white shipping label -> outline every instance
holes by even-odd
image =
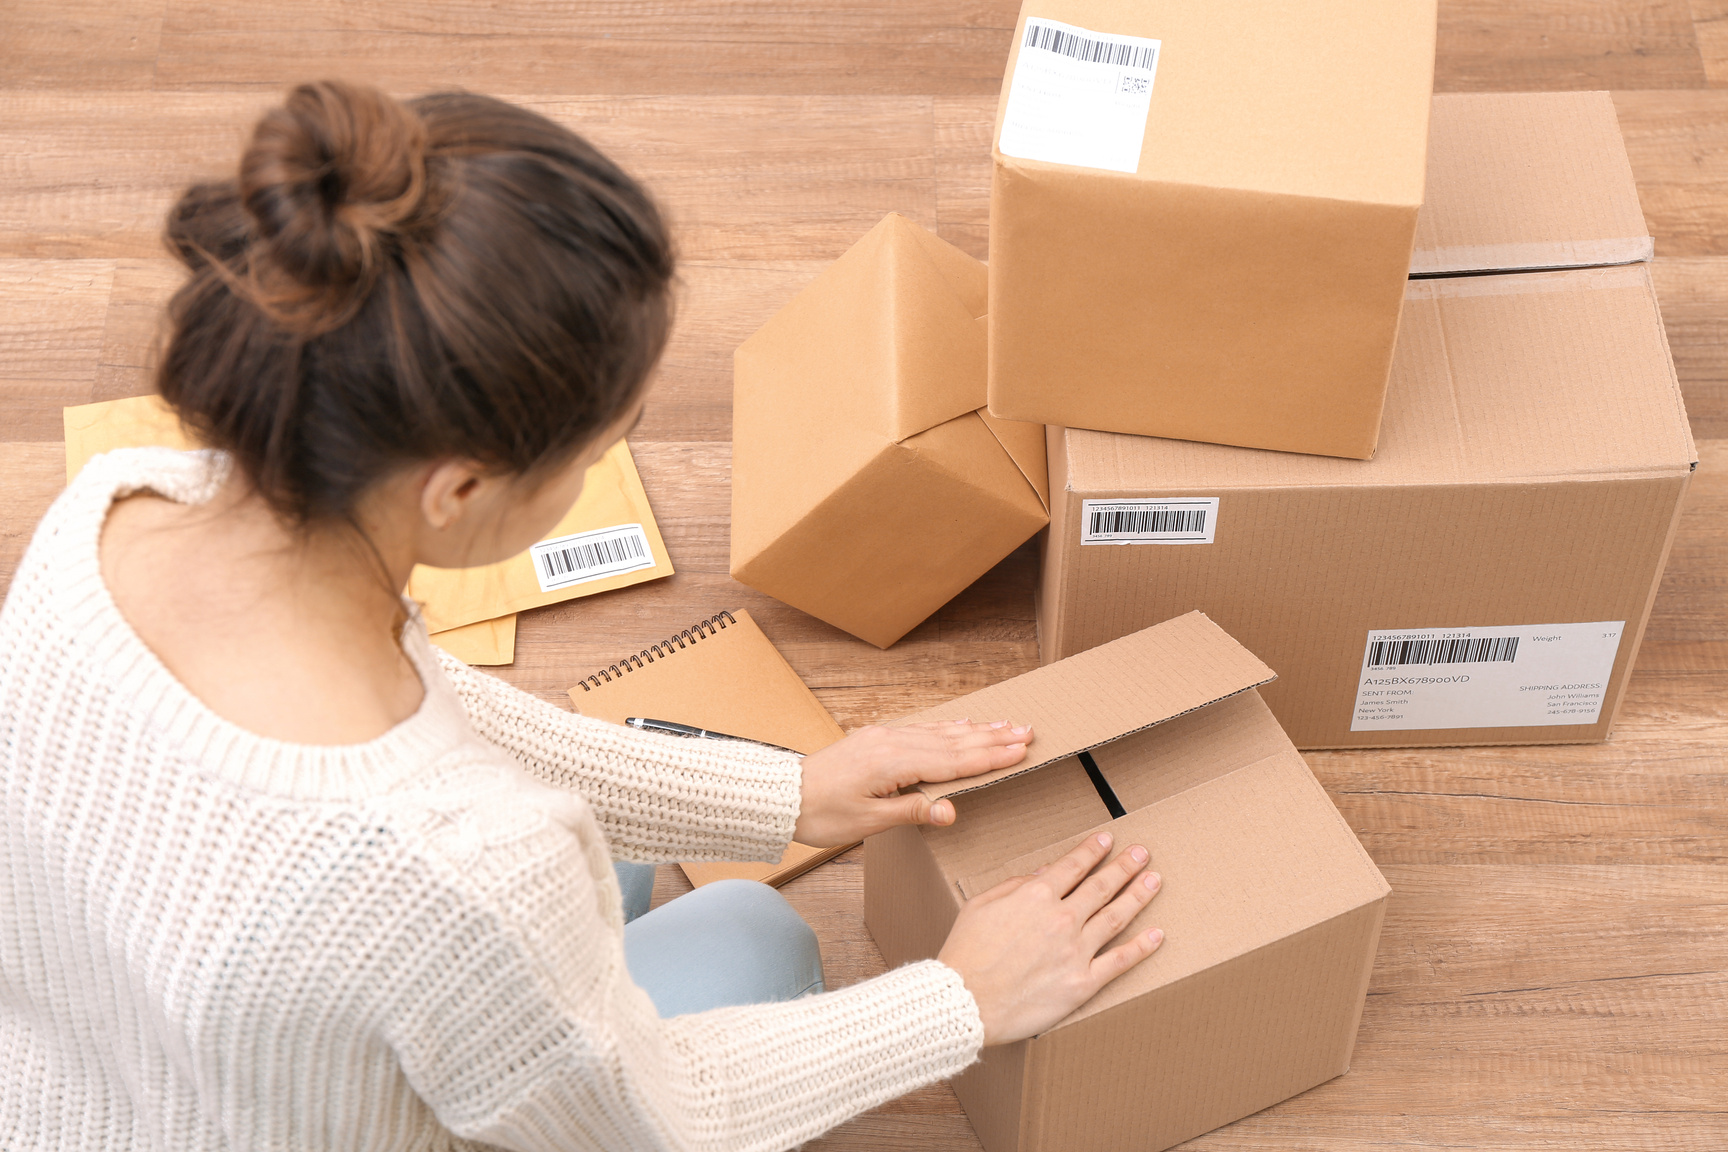
[[[1220,499],[1195,497],[1152,500],[1084,500],[1081,531],[1081,545],[1180,544],[1213,544]]]
[[[1137,171],[1162,41],[1096,32],[1045,19],[1029,18],[1012,76],[998,147],[1005,156],[1130,173]]]
[[[1374,631],[1368,632],[1351,731],[1385,731],[1593,724],[1598,721],[1625,623],[1621,621],[1526,626]]]
[[[642,524],[626,524],[544,540],[532,546],[530,551],[541,590],[547,592],[620,574],[653,567],[656,562]]]

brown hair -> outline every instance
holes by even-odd
[[[399,102],[370,87],[326,82],[300,86],[258,123],[234,179],[193,186],[169,213],[165,241],[193,273],[169,304],[169,331],[156,384],[161,395],[206,442],[228,451],[269,504],[292,523],[351,518],[359,495],[398,466],[454,454],[506,473],[526,473],[568,457],[627,409],[659,357],[670,325],[673,258],[665,226],[647,192],[581,137],[541,116],[492,98],[454,92]]]

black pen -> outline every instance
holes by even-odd
[[[766,742],[705,729],[671,721],[638,717],[629,717],[624,721],[625,725],[639,730],[657,732],[687,737],[718,740],[729,740],[746,742],[782,751],[798,754],[795,750]]]

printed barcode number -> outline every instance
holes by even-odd
[[[640,524],[629,524],[542,541],[531,549],[537,578],[543,592],[605,577],[652,567],[655,563],[645,532]]]
[[[1024,45],[1049,51],[1085,62],[1112,64],[1151,71],[1156,63],[1157,46],[1152,46],[1093,39],[1052,27],[1029,22]]]
[[[1178,533],[1204,533],[1207,519],[1207,510],[1150,510],[1116,509],[1112,510],[1095,510],[1090,513],[1089,533],[1093,535],[1114,534]]]
[[[1436,639],[1401,641],[1372,641],[1369,646],[1367,666],[1371,668],[1410,665],[1425,665],[1469,663],[1515,662],[1519,636],[1470,639]]]

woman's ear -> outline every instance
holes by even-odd
[[[484,488],[487,477],[475,461],[457,458],[436,462],[427,468],[420,483],[419,509],[427,525],[436,531],[442,531],[459,522],[469,513]]]

